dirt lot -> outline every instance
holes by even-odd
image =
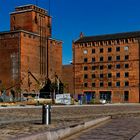
[[[77,106],[67,107],[69,106],[61,107],[52,107],[51,113],[52,115],[52,124],[48,126],[43,125],[41,124],[42,114],[42,108],[28,108],[24,107],[20,108],[11,108],[9,109],[5,107],[4,109],[0,109],[0,124],[1,122],[0,129],[0,139],[3,140],[13,139],[16,137],[21,137],[25,135],[37,133],[45,131],[50,130],[58,129],[62,127],[66,127],[75,124],[94,119],[102,116],[106,116],[115,114],[114,118],[117,114],[117,116],[121,116],[121,114],[128,114],[125,116],[140,116],[140,105],[105,105],[101,106]]]

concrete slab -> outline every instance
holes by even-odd
[[[81,131],[96,125],[100,123],[104,122],[112,118],[109,116],[107,117],[100,118],[87,122],[83,123],[78,125],[78,124],[74,126],[69,126],[71,127],[64,128],[54,131],[49,131],[42,133],[35,134],[33,135],[27,136],[20,138],[14,140],[59,140],[63,138],[67,137]]]

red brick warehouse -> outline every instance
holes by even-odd
[[[85,36],[81,35],[79,39],[73,42],[73,60],[74,82],[74,93],[77,94],[83,94],[83,93],[87,96],[88,100],[94,99],[98,100],[103,99],[113,103],[118,102],[129,102],[134,103],[140,102],[140,86],[139,88],[140,80],[140,31],[136,32],[121,33],[104,35],[96,36]]]
[[[6,32],[0,32],[0,54],[1,58],[0,65],[0,76],[1,84],[7,88],[11,86],[17,85],[17,87],[22,89],[23,91],[27,91],[38,90],[40,85],[31,75],[32,73],[36,79],[40,81],[40,83],[44,83],[46,77],[54,80],[56,73],[61,80],[62,72],[62,41],[54,39],[52,37],[51,29],[52,25],[51,21],[51,17],[46,10],[41,8],[34,5],[25,5],[23,6],[16,7],[14,12],[10,13],[10,18],[11,22],[10,27],[10,31]]]

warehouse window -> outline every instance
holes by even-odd
[[[104,83],[102,82],[100,82],[100,87],[103,87],[104,85]]]
[[[92,79],[97,77],[96,76],[95,74],[92,74]]]
[[[96,53],[95,52],[95,49],[92,49],[92,54]]]
[[[108,87],[111,87],[112,86],[112,82],[108,82]]]
[[[108,64],[108,69],[111,69],[112,67],[112,65],[110,64]]]
[[[103,53],[103,48],[100,48],[100,53]]]
[[[94,83],[92,83],[92,87],[95,87],[97,85]]]
[[[95,62],[95,58],[92,58],[92,62]]]
[[[120,60],[120,56],[116,56],[116,59],[117,61]]]
[[[116,47],[116,50],[117,52],[120,51],[120,47]]]
[[[100,60],[101,61],[103,61],[103,57],[101,55]]]
[[[125,51],[128,51],[129,49],[128,45],[127,47],[126,45],[124,48]]]
[[[125,86],[129,86],[129,82],[127,81],[125,81]]]
[[[100,74],[100,78],[103,78],[103,74]]]
[[[100,45],[103,46],[103,42],[101,41],[100,40]]]
[[[84,71],[87,71],[88,69],[88,67],[86,66],[84,66]]]
[[[108,73],[108,78],[111,78],[112,77],[112,73]]]
[[[84,50],[83,53],[86,54],[89,52],[86,50]]]
[[[119,78],[120,77],[120,73],[116,73],[116,77]]]
[[[111,45],[111,41],[109,39],[108,44],[109,45]]]
[[[92,66],[92,70],[95,70],[96,68],[96,66]]]
[[[102,65],[100,65],[100,70],[103,70],[104,66]]]
[[[88,74],[84,74],[84,79],[87,79],[88,78]]]
[[[92,42],[92,45],[95,46],[95,44],[96,43]]]
[[[88,60],[87,58],[84,58],[84,61],[85,63],[89,61]]]
[[[125,60],[128,60],[129,59],[129,55],[125,55]]]
[[[127,77],[125,78],[129,77],[129,72],[125,72],[124,75],[124,77]]]
[[[128,39],[125,39],[125,43],[128,43]]]
[[[108,56],[108,61],[111,61],[112,60],[112,56]]]
[[[125,69],[126,68],[129,68],[129,64],[124,64]]]
[[[117,81],[116,84],[117,87],[120,87],[120,81]]]
[[[116,64],[116,69],[120,69],[120,64]]]
[[[84,87],[88,87],[88,83],[84,83]]]
[[[112,50],[112,48],[108,48],[108,52],[111,52]]]

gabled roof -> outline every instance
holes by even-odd
[[[76,43],[91,42],[95,41],[99,41],[114,40],[118,39],[133,38],[140,37],[140,31],[136,31],[134,32],[126,32],[122,33],[110,34],[103,35],[93,36],[85,36],[80,38],[73,42]]]

